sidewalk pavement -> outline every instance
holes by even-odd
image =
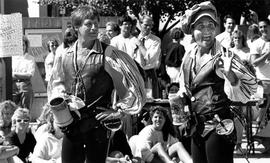
[[[247,143],[245,138],[242,143],[242,147],[243,151],[244,154],[235,151],[234,158],[234,163],[270,163],[270,153],[264,154],[262,152],[264,149],[263,145],[259,144],[256,141],[254,142],[255,152],[254,154],[245,154],[246,152],[246,147]]]

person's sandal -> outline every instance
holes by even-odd
[[[258,145],[262,144],[263,140],[262,141],[263,137],[258,136],[254,135],[253,138],[253,140],[258,142]]]

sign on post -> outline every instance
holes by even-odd
[[[23,46],[22,39],[23,35],[22,20],[22,14],[18,13],[16,13],[12,14],[4,15],[0,14],[0,57],[9,57],[17,55],[22,55],[23,53]]]

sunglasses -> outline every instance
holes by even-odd
[[[29,122],[29,119],[17,119],[16,121],[20,123],[20,122],[27,123]]]

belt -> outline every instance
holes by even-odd
[[[204,122],[208,121],[209,120],[213,120],[213,119],[216,113],[221,119],[228,119],[226,118],[231,119],[232,117],[231,113],[229,109],[230,108],[224,108],[219,110],[213,111],[209,112],[211,113],[201,114],[197,114],[197,117],[199,121]]]
[[[13,79],[14,82],[28,82],[29,81],[30,83],[30,79]]]
[[[79,111],[81,115],[81,119],[92,118],[93,118],[98,114],[104,111],[105,110],[94,108],[96,107],[89,107],[91,108],[84,107],[86,108],[81,108]]]

